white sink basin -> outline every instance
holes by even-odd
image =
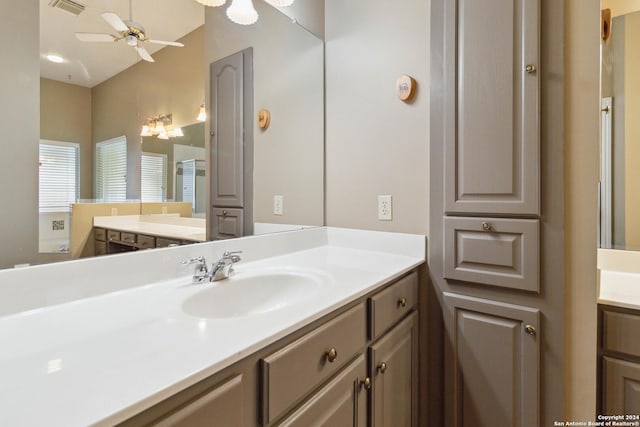
[[[199,285],[204,289],[188,298],[182,303],[182,310],[189,315],[202,318],[226,318],[250,316],[278,310],[312,297],[316,294],[325,282],[322,277],[311,273],[292,271],[261,271],[236,273],[230,279]]]

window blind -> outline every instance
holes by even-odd
[[[161,154],[143,152],[141,158],[141,200],[144,202],[163,202],[166,200],[167,174],[167,155]]]
[[[41,140],[39,146],[39,212],[69,212],[71,203],[75,203],[79,196],[79,144],[75,143]]]
[[[95,174],[96,198],[105,202],[119,202],[126,201],[126,184],[127,162],[127,143],[125,135],[114,139],[96,143],[96,167]]]

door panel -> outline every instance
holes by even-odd
[[[539,310],[499,302],[452,294],[444,292],[444,298],[448,345],[444,346],[450,354],[445,354],[446,363],[453,363],[453,377],[446,385],[455,399],[447,414],[447,425],[459,427],[490,427],[500,425],[515,427],[538,427],[539,414]],[[534,328],[532,334],[527,333],[526,327]]]
[[[370,375],[372,379],[371,397],[371,427],[410,427],[416,425],[417,421],[417,322],[417,315],[415,312],[370,347]]]
[[[640,364],[629,362],[607,357],[603,357],[604,393],[604,403],[603,412],[607,415],[640,415]]]
[[[445,213],[469,212],[491,214],[539,214],[539,184],[538,61],[539,5],[537,0],[489,0],[480,2],[476,0],[448,0],[445,7],[455,9],[456,29],[453,39],[447,40],[448,48],[455,56],[445,58],[453,73],[444,75],[446,79],[456,79],[447,86],[452,88],[451,95],[446,97],[445,110],[455,113],[446,117],[447,140],[445,146]],[[527,66],[536,68],[527,73]]]
[[[212,205],[216,206],[237,207],[243,207],[244,198],[243,187],[244,110],[243,106],[244,86],[244,66],[243,53],[239,52],[226,58],[219,60],[212,64],[211,69],[212,110],[211,114],[212,148]]]

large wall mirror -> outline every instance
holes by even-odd
[[[601,151],[600,210],[600,225],[599,242],[601,248],[640,250],[640,122],[637,118],[640,113],[640,25],[640,5],[637,1],[619,0],[602,0],[602,9],[611,15],[609,30],[601,45]]]
[[[136,203],[146,198],[142,185],[146,172],[161,177],[160,197],[170,201],[183,199],[181,179],[185,170],[202,169],[192,215],[209,220],[209,175],[204,177],[212,129],[209,122],[196,120],[202,104],[210,108],[209,63],[251,46],[254,53],[253,74],[254,110],[250,121],[254,133],[253,212],[255,222],[277,225],[273,230],[281,230],[288,226],[318,226],[324,224],[324,86],[324,49],[318,16],[309,10],[323,10],[320,0],[298,0],[286,14],[259,0],[254,1],[260,18],[255,25],[243,26],[231,23],[225,15],[225,8],[208,8],[192,0],[96,0],[81,2],[86,7],[76,16],[63,1],[39,0],[39,7],[9,0],[17,29],[40,22],[40,80],[38,102],[41,120],[28,120],[32,127],[15,130],[17,139],[28,139],[31,146],[12,161],[10,166],[20,170],[18,162],[24,162],[26,192],[16,192],[7,185],[2,187],[2,194],[26,200],[16,203],[16,212],[7,213],[7,220],[26,222],[6,229],[17,234],[0,238],[0,268],[8,268],[24,262],[31,264],[71,259],[71,253],[59,242],[45,249],[37,243],[40,235],[63,225],[55,213],[37,208],[39,190],[31,191],[35,183],[41,189],[47,182],[38,183],[39,172],[32,165],[44,162],[35,145],[50,144],[52,149],[46,163],[58,152],[76,158],[78,169],[76,193],[80,201],[94,201],[102,198],[96,180],[97,158],[107,152],[96,145],[126,138],[126,163],[121,185],[125,201]],[[115,12],[124,19],[141,23],[150,39],[183,42],[184,47],[144,44],[155,63],[144,61],[124,40],[116,42],[90,42],[78,40],[75,32],[116,34],[99,14],[106,11]],[[14,71],[20,79],[33,79],[24,64],[33,65],[35,42],[27,37],[14,39],[15,49],[2,50],[3,64],[23,62],[20,70],[6,69],[7,77]],[[163,115],[171,115],[171,125],[182,129],[183,135],[164,140],[155,136],[141,137],[141,130],[146,121]],[[34,92],[17,86],[15,92],[0,99],[0,111],[30,111]],[[258,128],[257,111],[264,108],[271,111],[271,125],[265,130]],[[284,212],[275,215],[273,202],[275,194],[284,197]],[[60,54],[63,63],[54,63],[45,58],[49,54]],[[302,24],[312,16],[311,31]],[[35,133],[39,133],[39,141],[30,141]]]

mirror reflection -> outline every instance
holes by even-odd
[[[600,194],[600,247],[617,249],[640,250],[640,167],[640,123],[637,119],[640,108],[640,57],[637,53],[640,48],[640,7],[637,3],[617,0],[602,1],[603,10],[609,9],[611,13],[610,35],[602,42],[601,61],[601,167]]]
[[[14,239],[1,239],[0,246],[0,268],[12,267],[17,264],[50,262],[94,255],[93,218],[97,216],[164,215],[200,217],[201,225],[210,213],[211,180],[207,164],[210,160],[210,123],[199,123],[196,118],[203,104],[210,110],[209,64],[220,57],[231,53],[229,40],[243,40],[231,48],[235,52],[252,46],[254,52],[254,110],[249,121],[255,136],[254,201],[255,220],[268,226],[266,230],[278,230],[290,225],[323,225],[323,42],[277,10],[265,5],[256,5],[261,17],[255,26],[224,25],[226,34],[212,28],[225,9],[205,8],[195,1],[175,2],[168,0],[132,0],[97,0],[88,3],[78,16],[53,7],[48,0],[40,0],[40,11],[40,143],[36,152],[30,151],[25,157],[39,157],[40,170],[34,171],[38,194],[23,193],[24,206],[40,202],[38,223],[20,224],[12,228],[25,232]],[[155,62],[142,61],[136,51],[121,41],[117,43],[84,42],[75,38],[75,33],[110,33],[114,31],[99,14],[111,10],[127,21],[135,21],[144,27],[148,36],[155,39],[181,42],[185,47],[144,45]],[[171,114],[172,126],[181,128],[185,136],[166,140],[141,136],[142,127],[148,118]],[[266,131],[258,128],[257,111],[264,108],[272,110],[272,124]],[[30,100],[16,87],[16,93],[0,101],[3,111],[18,106],[10,99]],[[87,218],[75,217],[68,205],[73,202],[87,208]],[[274,214],[273,203],[276,194],[284,197],[284,214]],[[284,53],[286,62],[266,48],[265,33],[273,49],[278,46]],[[26,38],[20,51],[25,57],[36,54]],[[11,50],[5,64],[23,59]],[[61,63],[53,63],[45,57],[54,53],[63,58]],[[33,134],[33,129],[22,128],[15,139]],[[316,0],[298,0],[297,7],[302,9]],[[63,173],[53,165],[60,160],[66,161]],[[24,4],[24,14],[34,14],[32,6]],[[19,155],[13,163],[33,161]],[[33,214],[23,215],[24,221],[33,221]],[[215,34],[216,40],[204,40],[207,34]],[[28,69],[23,64],[20,75],[28,75]],[[191,209],[186,213],[181,203],[188,203]],[[314,68],[299,66],[303,63],[313,64]]]

